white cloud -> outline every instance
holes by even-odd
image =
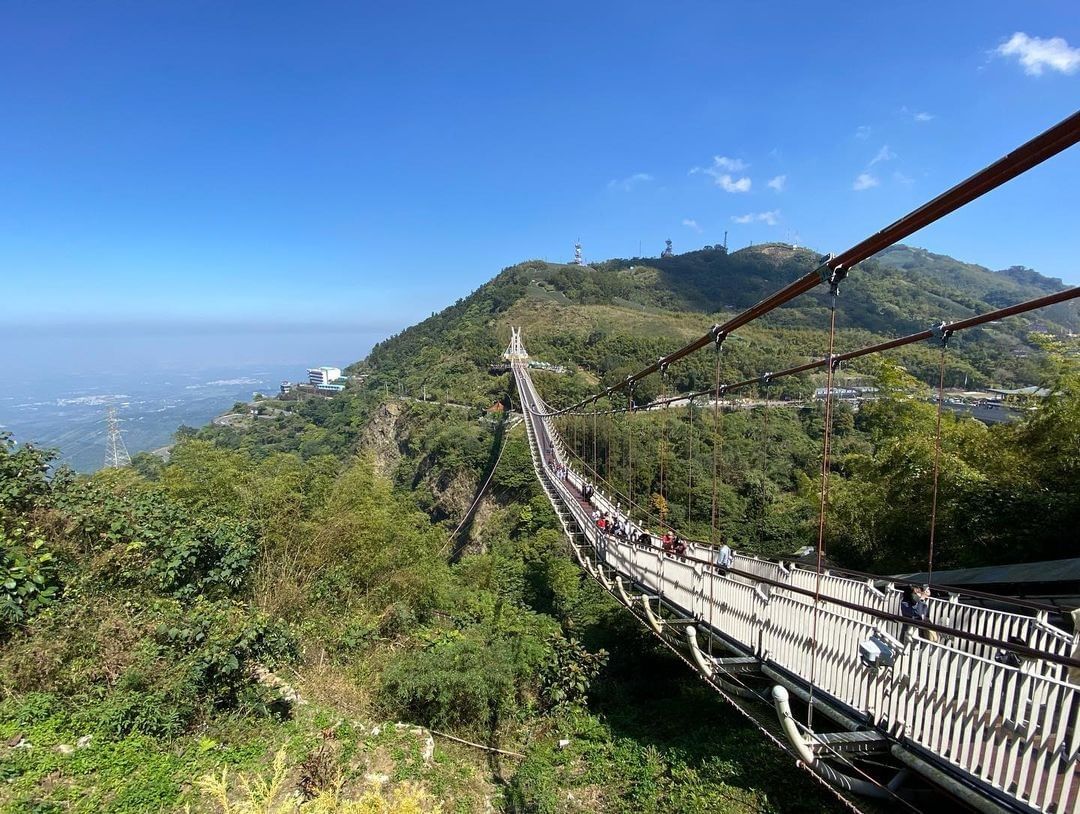
[[[999,56],[1016,57],[1028,75],[1041,76],[1045,67],[1066,74],[1071,74],[1080,69],[1080,48],[1071,48],[1065,39],[1058,37],[1043,39],[1036,37],[1030,37],[1025,33],[1016,31],[1008,41],[1003,43],[995,50]]]
[[[768,187],[773,189],[778,192],[781,192],[785,189],[787,177],[786,175],[778,175],[770,180],[767,184]]]
[[[637,185],[654,180],[650,174],[646,173],[635,173],[620,180],[613,180],[608,183],[608,188],[614,190],[620,190],[625,192],[629,192]]]
[[[867,125],[860,125],[857,129],[854,136],[858,139],[867,139],[870,135],[872,131],[871,127]]]
[[[734,159],[723,156],[714,156],[714,161],[713,170],[725,170],[731,172],[740,172],[747,169],[748,165],[740,159]]]
[[[934,119],[935,115],[925,111],[919,111],[909,108],[906,106],[902,106],[900,110],[901,114],[908,116],[913,120],[917,122],[924,123]]]
[[[739,173],[747,169],[748,164],[740,159],[734,159],[724,156],[714,156],[712,166],[706,168],[695,167],[690,170],[690,174],[703,173],[712,176],[715,184],[728,192],[735,193],[748,192],[752,186],[751,178],[744,176],[736,179],[732,173]]]
[[[870,162],[868,167],[873,167],[875,164],[895,159],[898,156],[890,149],[888,145],[883,145],[878,152]]]
[[[740,193],[749,191],[752,183],[750,177],[743,177],[736,180],[729,175],[725,174],[716,177],[716,184],[721,187],[726,191],[732,193]]]
[[[780,210],[772,210],[770,211],[755,213],[749,213],[745,215],[737,216],[733,216],[732,219],[736,224],[748,224],[756,222],[762,222],[769,226],[776,226],[780,215]]]
[[[906,186],[911,186],[914,182],[915,179],[898,170],[893,173],[893,178],[896,182]]]
[[[682,220],[682,225],[692,229],[699,233],[703,232],[698,223],[693,219],[687,218]]]
[[[868,172],[864,172],[859,174],[853,183],[852,189],[856,191],[862,191],[879,185],[879,180],[874,176]]]

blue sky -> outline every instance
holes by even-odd
[[[1080,18],[1074,2],[903,3],[473,3],[79,2],[6,3],[0,13],[0,272],[5,282],[4,322],[32,327],[165,324],[184,327],[319,324],[389,335],[462,296],[506,266],[527,258],[568,259],[579,236],[588,258],[657,254],[669,236],[680,251],[728,238],[731,246],[782,239],[837,253],[1073,112],[1080,97]],[[995,269],[1019,263],[1080,284],[1080,148],[1075,148],[910,241]]]

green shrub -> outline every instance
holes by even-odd
[[[17,450],[10,432],[0,432],[0,520],[6,515],[14,516],[24,514],[31,509],[44,503],[50,492],[49,465],[56,456],[56,451],[40,449],[31,444],[23,444]]]
[[[45,541],[36,535],[28,533],[24,526],[16,526],[8,533],[0,526],[0,632],[31,617],[43,608],[56,600],[59,588],[54,557],[45,547]]]
[[[383,675],[383,695],[390,703],[404,712],[408,719],[438,728],[473,727],[486,727],[506,708],[515,695],[515,656],[512,644],[505,640],[482,642],[475,634],[466,638],[443,640],[422,651],[407,652],[390,664]]]
[[[161,624],[154,635],[164,653],[177,657],[200,696],[220,710],[243,706],[262,707],[265,700],[256,688],[252,669],[258,665],[272,670],[279,664],[293,662],[298,658],[298,641],[284,622],[272,620],[239,604],[224,601],[214,602],[199,600],[192,608],[170,624]]]

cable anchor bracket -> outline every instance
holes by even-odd
[[[849,269],[839,265],[834,268],[830,264],[834,261],[834,257],[831,253],[819,259],[819,265],[816,270],[821,282],[828,285],[830,289],[830,293],[834,298],[838,296],[840,283],[845,279],[848,273]]]
[[[719,350],[728,335],[719,324],[714,324],[710,330],[710,333],[717,348]]]
[[[948,329],[946,322],[941,322],[930,327],[931,340],[940,343],[941,349],[946,349],[950,338],[953,334],[953,330]]]

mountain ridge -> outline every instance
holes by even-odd
[[[463,401],[497,396],[497,389],[487,376],[486,367],[503,352],[511,322],[527,324],[526,343],[530,351],[549,361],[590,368],[606,384],[627,373],[633,364],[651,361],[817,267],[822,256],[808,249],[770,242],[728,253],[715,247],[662,258],[609,259],[587,267],[530,260],[509,267],[456,303],[376,345],[351,371],[370,373],[379,387],[438,388]],[[916,332],[943,321],[953,321],[1061,290],[1063,282],[1019,266],[997,272],[902,243],[855,267],[841,288],[838,312],[841,351]],[[1063,334],[1080,330],[1080,307],[1072,301],[966,332],[949,357],[949,382],[1011,385],[1041,383],[1040,349],[1029,337],[1035,330]],[[731,374],[752,375],[822,355],[821,337],[828,323],[828,293],[822,286],[735,333]],[[896,352],[901,363],[926,382],[936,373],[936,355],[922,345]],[[703,379],[704,371],[695,371],[688,378]]]

